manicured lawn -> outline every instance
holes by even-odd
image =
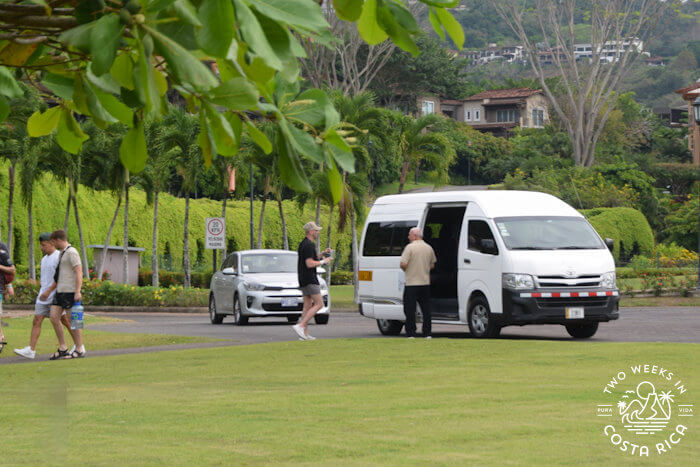
[[[620,307],[658,307],[681,306],[691,306],[700,307],[700,297],[663,296],[661,297],[634,297],[622,296],[620,302]]]
[[[3,366],[1,394],[3,421],[2,464],[29,463],[92,464],[96,465],[292,463],[415,464],[615,464],[639,462],[638,458],[613,447],[603,432],[604,422],[595,416],[596,404],[605,403],[603,389],[611,376],[638,363],[659,364],[675,372],[689,390],[686,397],[676,397],[675,404],[696,403],[700,394],[700,361],[696,344],[555,342],[454,339],[413,340],[385,338],[278,343],[248,346],[115,356],[72,361]],[[700,458],[700,443],[696,443],[700,426],[696,418],[687,418],[688,434],[668,454],[641,459],[655,464],[692,465]]]
[[[331,310],[336,309],[352,309],[356,310],[357,306],[354,302],[354,291],[352,285],[334,285],[330,287],[331,301]]]
[[[84,344],[88,350],[118,349],[136,347],[145,347],[176,344],[207,342],[217,340],[208,338],[168,335],[144,334],[133,334],[115,333],[85,329],[83,332]],[[0,355],[0,359],[15,356],[13,349],[29,345],[30,332],[32,324],[33,316],[24,316],[11,318],[2,318],[3,330],[8,344]],[[44,319],[42,326],[42,332],[37,345],[37,354],[51,354],[57,349],[57,339],[52,326],[48,319]],[[85,314],[85,326],[88,327],[92,324],[102,324],[121,321],[115,318],[99,317]],[[73,345],[70,335],[66,332],[66,341],[69,347]],[[0,454],[0,464],[3,458]]]

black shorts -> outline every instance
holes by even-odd
[[[56,293],[52,304],[58,306],[64,309],[69,309],[73,307],[75,292],[70,292],[68,293]]]

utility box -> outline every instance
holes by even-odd
[[[108,246],[105,258],[105,265],[104,270],[110,274],[110,280],[116,283],[138,285],[138,272],[140,265],[140,253],[146,249],[138,247],[127,247],[128,255],[128,278],[123,277],[123,246]],[[88,245],[88,248],[93,248],[93,260],[95,272],[99,269],[104,245]]]

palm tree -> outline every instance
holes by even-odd
[[[426,162],[434,168],[433,173],[438,180],[442,181],[446,179],[448,168],[455,156],[455,151],[453,146],[444,134],[431,131],[431,126],[440,121],[443,117],[433,114],[426,115],[415,119],[410,116],[402,115],[397,112],[393,116],[393,123],[396,129],[397,149],[402,161],[402,167],[400,176],[398,193],[402,193],[409,170],[416,169]]]
[[[198,176],[202,167],[202,155],[201,150],[196,140],[199,129],[199,124],[195,117],[180,109],[174,109],[163,122],[158,137],[164,154],[171,159],[176,169],[176,173],[181,177],[182,183],[181,189],[185,196],[184,230],[183,251],[184,287],[190,287],[190,275],[189,242],[188,230],[190,194],[195,190]]]
[[[35,280],[36,274],[34,252],[33,221],[33,194],[35,183],[41,176],[41,172],[39,168],[42,146],[46,144],[44,141],[38,141],[34,140],[32,145],[22,158],[20,162],[20,170],[19,174],[20,190],[23,202],[27,209],[28,217],[28,234],[27,238],[28,244],[28,271],[30,279]]]

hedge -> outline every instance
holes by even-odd
[[[654,237],[651,227],[642,213],[636,209],[624,207],[616,207],[612,208],[601,208],[589,209],[581,211],[601,237],[614,239],[613,255],[617,263],[626,261],[638,254],[647,255],[651,254],[654,248]]]
[[[159,270],[159,284],[161,287],[182,286],[184,283],[184,273],[164,270]],[[212,271],[206,272],[191,272],[191,286],[197,288],[209,288],[212,275],[213,275]],[[150,286],[152,283],[152,271],[149,269],[140,269],[138,276],[138,286]]]

